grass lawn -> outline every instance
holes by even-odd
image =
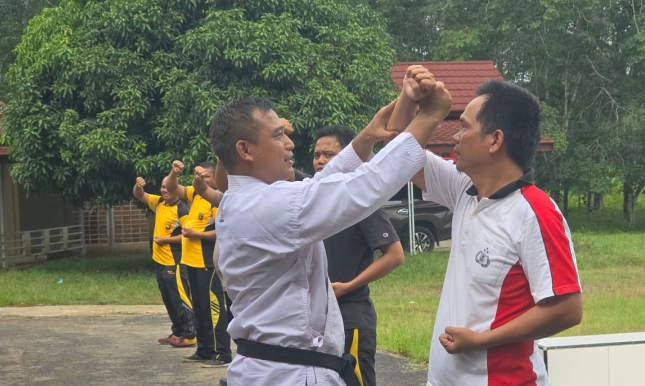
[[[86,304],[162,304],[157,288],[151,258],[143,255],[123,256],[72,258],[47,262],[36,266],[0,271],[0,306],[63,305]],[[584,335],[641,331],[645,331],[645,237],[638,233],[622,233],[600,234],[575,232],[574,239],[583,287],[585,312],[582,324],[561,335]],[[447,251],[407,257],[406,263],[390,275],[371,285],[373,298],[379,317],[378,338],[379,348],[401,354],[421,364],[427,363],[431,334],[448,257]]]
[[[153,262],[149,256],[134,255],[128,256],[91,257],[84,258],[74,257],[46,262],[38,265],[22,268],[12,268],[4,272],[0,269],[0,306],[66,305],[107,304],[135,305],[140,304],[162,304],[156,282]]]

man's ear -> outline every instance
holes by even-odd
[[[504,134],[499,128],[492,133],[490,137],[491,141],[489,149],[489,153],[495,153],[499,151],[505,144],[505,139]]]
[[[239,140],[236,144],[236,149],[237,153],[243,161],[251,162],[253,161],[253,157],[251,149],[251,144],[247,141],[243,140]]]

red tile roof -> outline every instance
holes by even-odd
[[[392,78],[400,88],[404,77],[405,72],[410,65],[418,64],[422,65],[435,75],[436,79],[442,81],[450,92],[453,99],[453,104],[451,114],[458,116],[465,108],[468,103],[474,98],[474,94],[477,86],[487,80],[494,79],[504,80],[502,76],[491,61],[469,61],[465,62],[400,62],[395,64],[392,68]]]

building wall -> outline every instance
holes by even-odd
[[[27,197],[22,188],[18,188],[20,200],[20,231],[26,231],[61,227],[75,225],[72,205],[60,195],[49,194]]]
[[[18,189],[12,182],[9,172],[10,164],[4,163],[0,163],[0,187],[2,199],[2,219],[4,227],[3,231],[5,234],[19,232],[20,230],[19,201],[19,196]]]

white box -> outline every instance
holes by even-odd
[[[547,338],[538,341],[538,346],[542,353],[552,386],[641,386],[645,385],[645,332],[633,333]]]

